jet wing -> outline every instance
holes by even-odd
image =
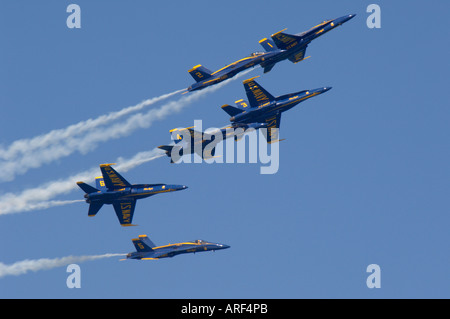
[[[254,77],[247,80],[243,80],[243,84],[251,107],[257,107],[272,101],[276,99],[260,85],[253,79],[257,78],[258,77]]]
[[[299,37],[291,34],[283,33],[286,29],[284,29],[272,35],[271,37],[277,47],[280,49],[286,50],[293,47],[294,46],[298,43]]]
[[[305,54],[307,46],[305,46],[301,51],[293,55],[292,55],[288,58],[291,62],[296,63],[297,63],[305,59]]]
[[[202,139],[202,138],[204,134],[204,133],[197,131],[191,128],[187,128],[187,131],[188,129],[190,135],[191,135],[192,140],[196,141],[194,140],[198,139],[196,140],[201,139]]]
[[[196,127],[195,126],[184,128],[174,129],[169,132],[177,132],[177,139],[178,141],[184,139],[182,138],[188,135],[191,137],[191,140],[200,139],[202,138],[203,134],[202,132],[197,131],[192,128]]]
[[[266,119],[265,122],[267,125],[267,131],[263,130],[266,139],[269,144],[274,142],[278,142],[279,140],[279,131],[281,119],[281,112],[279,112],[274,116]]]
[[[122,226],[135,226],[131,224],[133,217],[134,212],[136,203],[136,199],[130,199],[128,200],[122,200],[114,202],[113,205],[115,211],[121,225]]]
[[[104,182],[108,190],[114,190],[123,188],[127,187],[131,187],[131,184],[126,180],[116,171],[110,166],[114,164],[101,164],[100,167],[103,176]]]

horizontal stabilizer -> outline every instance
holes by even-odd
[[[94,202],[92,203],[91,203],[89,207],[88,216],[90,216],[91,217],[96,215],[103,205],[103,203]]]
[[[221,108],[231,116],[235,116],[236,115],[244,112],[244,110],[227,104],[225,106],[224,104]]]
[[[77,184],[85,193],[90,194],[95,192],[99,192],[99,190],[89,185],[84,183],[85,182],[77,182]]]
[[[273,64],[270,64],[266,66],[264,66],[264,73],[267,73],[272,70],[272,69],[275,65],[275,63],[271,63]]]
[[[208,69],[206,68],[201,65],[197,65],[188,71],[197,83],[198,82],[202,81],[210,77],[212,72]]]

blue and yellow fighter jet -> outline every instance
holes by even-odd
[[[257,65],[261,65],[266,73],[270,71],[276,63],[287,59],[294,63],[297,63],[307,58],[305,55],[306,48],[311,41],[348,21],[356,15],[354,13],[334,19],[325,21],[307,31],[294,35],[283,33],[286,29],[279,31],[271,36],[272,40],[265,38],[259,41],[266,52],[254,52],[249,56],[234,62],[214,72],[212,72],[203,66],[198,64],[188,71],[194,79],[196,83],[188,87],[187,92],[203,89],[207,87],[221,82],[236,75],[240,72]]]
[[[220,69],[214,72],[201,65],[197,65],[188,71],[193,78],[196,82],[187,88],[187,92],[203,89],[212,85],[217,84],[225,80],[233,77],[240,72],[260,64],[273,56],[275,56],[279,53],[275,52],[254,52],[249,56],[231,63]]]
[[[206,132],[196,131],[194,127],[180,128],[173,129],[169,131],[174,139],[175,144],[171,145],[164,145],[158,146],[158,148],[164,150],[167,156],[171,158],[171,163],[177,162],[177,159],[182,156],[195,153],[205,160],[215,156],[215,145],[220,142],[228,138],[234,137],[237,142],[240,139],[248,129],[258,129],[266,126],[266,123],[253,123],[245,124],[237,123],[233,125],[229,125],[219,129]],[[220,136],[222,137],[220,141],[216,141],[216,136]],[[240,128],[243,130],[236,130]],[[185,137],[189,138],[187,141]]]
[[[136,200],[162,193],[184,190],[189,187],[182,185],[150,184],[131,184],[126,180],[116,171],[111,166],[112,164],[101,164],[100,169],[103,175],[96,178],[96,188],[82,182],[77,182],[77,184],[85,193],[86,202],[90,204],[88,214],[89,218],[95,216],[104,204],[112,204],[121,225],[122,226],[133,226],[132,221],[136,203]]]
[[[265,38],[259,41],[259,42],[267,52],[276,53],[268,59],[264,59],[260,64],[264,69],[264,73],[268,72],[273,68],[275,64],[283,60],[287,59],[294,63],[297,63],[307,58],[305,55],[306,49],[308,45],[312,41],[348,21],[353,18],[356,14],[351,14],[334,19],[324,21],[310,29],[301,33],[292,35],[283,32],[285,29],[271,35],[272,41]]]
[[[332,87],[326,87],[309,90],[305,90],[276,97],[273,96],[268,92],[254,80],[257,76],[243,81],[248,101],[242,99],[235,102],[238,106],[236,107],[226,104],[221,108],[231,116],[230,121],[233,125],[240,125],[254,123],[265,123],[268,130],[266,137],[268,143],[278,142],[278,130],[280,126],[281,117],[281,113],[290,109],[300,103],[308,99],[326,92]]]
[[[208,251],[212,251],[230,248],[230,246],[222,244],[208,242],[203,240],[196,240],[187,242],[172,244],[156,247],[152,241],[145,235],[139,235],[139,238],[131,239],[137,251],[126,254],[127,259],[150,260],[154,260],[162,258],[173,257],[180,254],[201,252]]]

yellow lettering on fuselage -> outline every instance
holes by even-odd
[[[298,44],[298,42],[296,41],[286,47],[286,50],[288,50],[292,48]]]

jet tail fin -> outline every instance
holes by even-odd
[[[247,101],[243,99],[241,99],[234,102],[240,107],[238,108],[240,108],[244,110],[245,110],[249,107],[250,103]]]
[[[203,65],[197,65],[188,71],[197,83],[198,82],[202,81],[210,77],[211,77],[212,72],[208,69],[207,68],[202,66]]]
[[[77,182],[77,184],[85,193],[90,194],[96,192],[100,191],[99,190],[83,182]]]
[[[275,51],[277,48],[274,42],[265,38],[259,41],[259,42],[264,49],[268,52],[273,51]]]
[[[152,251],[155,246],[155,244],[146,236],[148,235],[139,235],[139,238],[136,238],[132,239],[132,241],[138,253],[139,252],[147,252]]]
[[[99,176],[95,178],[96,184],[96,188],[101,191],[107,191],[107,189],[104,181],[103,176]]]

